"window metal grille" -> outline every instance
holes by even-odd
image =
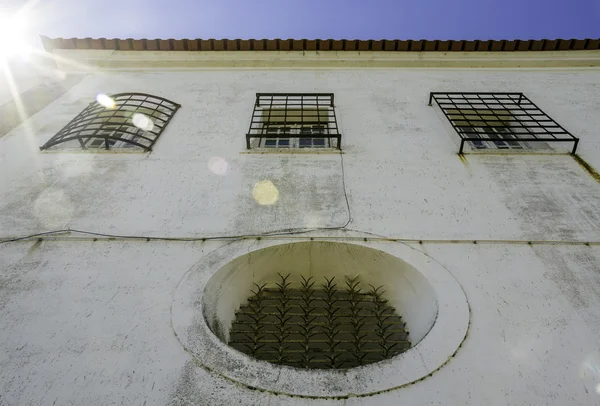
[[[389,359],[409,349],[411,345],[405,323],[401,317],[384,297],[384,287],[362,289],[359,277],[347,277],[337,280],[333,277],[318,280],[313,277],[302,278],[299,287],[293,289],[290,275],[280,275],[274,287],[269,288],[266,284],[255,285],[247,304],[241,306],[232,322],[228,344],[238,350],[261,360],[300,368],[319,369],[329,368],[345,369]]]
[[[175,113],[179,109],[180,105],[163,98],[141,93],[121,93],[110,96],[115,103],[114,107],[106,107],[95,101],[91,103],[62,129],[39,149],[46,150],[55,147],[79,147],[83,149],[103,148],[107,150],[116,148],[139,149],[146,151],[151,151],[153,146]],[[142,118],[142,125],[136,121],[136,116]]]
[[[246,136],[247,149],[256,148],[334,148],[341,149],[341,140],[334,107],[334,95],[330,93],[257,93],[249,130]]]
[[[532,148],[535,144],[572,143],[572,155],[576,152],[579,140],[550,117],[522,93],[437,92],[430,92],[429,106],[434,100],[461,138],[459,153],[463,153],[464,146],[466,141],[475,150],[495,149],[504,150],[522,150]]]

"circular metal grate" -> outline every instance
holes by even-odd
[[[279,275],[279,280],[272,286],[255,284],[252,294],[247,303],[238,310],[230,330],[229,346],[261,360],[302,368],[326,368],[343,369],[368,364],[390,358],[411,348],[403,320],[383,297],[384,287],[361,288],[359,277],[346,277],[341,282],[332,277],[319,282],[313,277],[306,278],[302,277],[300,283],[291,284],[290,275]]]

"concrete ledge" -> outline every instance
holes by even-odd
[[[321,149],[313,148],[284,148],[262,149],[258,149],[245,150],[240,152],[240,155],[258,155],[297,154],[321,155],[342,154],[344,151],[332,148]]]
[[[426,52],[392,53],[365,51],[330,51],[326,52],[312,51],[274,51],[270,52],[252,51],[224,51],[220,52],[204,51],[143,51],[85,50],[56,50],[52,53],[58,66],[67,71],[93,70],[97,68],[108,69],[138,69],[149,70],[159,68],[346,68],[404,68],[419,67],[442,68],[523,68],[600,67],[600,50],[578,51],[508,52]]]

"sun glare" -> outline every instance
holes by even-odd
[[[0,14],[0,57],[7,57],[15,55],[27,55],[30,51],[30,47],[25,40],[27,32],[30,27],[31,22],[28,16],[19,12],[12,15]]]
[[[116,107],[116,103],[112,98],[105,94],[98,94],[96,97],[96,101],[101,105],[108,109],[113,109]]]

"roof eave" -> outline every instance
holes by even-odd
[[[129,51],[359,51],[404,52],[493,52],[538,51],[600,50],[600,39],[565,39],[515,40],[378,40],[290,39],[182,39],[156,39],[56,38],[41,36],[42,43],[46,51],[51,52],[58,49],[106,50]]]

